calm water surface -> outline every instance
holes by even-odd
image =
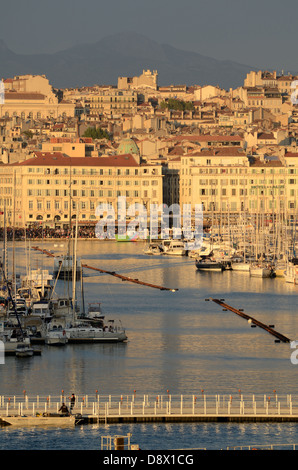
[[[126,329],[129,340],[126,344],[68,345],[61,350],[42,345],[42,355],[23,361],[8,356],[0,369],[1,377],[0,394],[6,396],[21,395],[24,389],[30,395],[59,395],[62,389],[67,393],[92,394],[97,390],[102,394],[130,394],[135,390],[142,394],[164,394],[168,390],[173,394],[198,394],[203,389],[206,394],[234,394],[239,392],[271,395],[275,389],[279,394],[298,395],[298,365],[291,364],[289,344],[275,343],[273,336],[258,328],[251,328],[246,321],[229,311],[225,312],[213,302],[206,302],[205,298],[224,298],[227,303],[246,312],[266,324],[274,324],[276,330],[294,340],[298,340],[297,286],[285,283],[283,279],[264,279],[250,278],[247,274],[228,271],[221,273],[202,273],[195,269],[194,260],[186,257],[148,256],[143,254],[144,242],[132,243],[101,242],[103,241],[78,241],[78,251],[83,263],[106,270],[113,271],[150,283],[180,290],[173,293],[125,282],[112,276],[85,269],[84,281],[85,303],[101,301],[104,314],[119,318]],[[100,435],[133,433],[132,439],[144,449],[202,448],[219,449],[232,445],[298,443],[298,426],[294,424],[253,424],[202,423],[198,424],[134,425],[90,425],[69,430],[43,429],[16,430],[9,428],[1,428],[0,449],[100,449]],[[31,255],[31,268],[53,269],[53,259],[34,251]],[[26,272],[26,258],[23,244],[19,243],[16,250],[17,270],[21,275]],[[33,244],[62,254],[67,247],[64,241],[39,242]],[[63,296],[72,288],[59,280],[56,290]],[[80,283],[76,285],[80,297]]]

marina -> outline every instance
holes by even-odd
[[[57,413],[63,398],[56,392],[64,388],[66,395],[75,392],[77,399],[74,411],[86,425],[63,426],[63,438],[67,443],[71,427],[87,448],[99,447],[100,436],[110,433],[121,434],[127,432],[138,433],[137,441],[142,448],[174,448],[178,445],[167,441],[183,428],[184,447],[226,448],[231,442],[231,436],[227,435],[223,426],[245,426],[246,431],[255,429],[256,435],[233,434],[233,445],[244,445],[251,442],[261,444],[259,432],[252,425],[265,426],[269,433],[279,426],[283,426],[283,437],[268,438],[268,433],[261,439],[263,443],[296,443],[297,398],[296,367],[291,361],[292,350],[289,343],[276,343],[270,334],[260,328],[251,328],[251,324],[232,312],[221,312],[228,304],[240,312],[242,308],[253,318],[266,325],[276,325],[275,329],[286,337],[295,340],[298,327],[294,313],[297,295],[296,286],[280,278],[254,278],[243,272],[228,270],[220,272],[201,272],[197,270],[193,259],[186,256],[152,256],[144,254],[144,243],[121,243],[94,241],[78,241],[78,252],[83,264],[97,269],[86,268],[82,277],[86,302],[100,303],[105,316],[119,317],[124,325],[128,340],[122,343],[68,343],[57,348],[45,343],[38,345],[41,355],[26,358],[6,357],[2,366],[1,405],[2,420],[8,415],[33,417],[28,426],[12,425],[2,427],[3,447],[12,432],[21,438],[22,427],[51,437],[59,433],[60,425],[35,425],[36,413]],[[38,266],[51,272],[54,257],[32,249],[32,267]],[[56,290],[60,299],[67,294],[67,283],[62,279],[57,281]],[[214,426],[220,426],[220,438],[209,444],[201,434],[202,429],[206,438],[214,432]],[[24,272],[24,245],[20,241],[16,248]],[[44,243],[47,252],[59,252],[52,241]],[[221,299],[225,297],[224,307],[204,299]],[[80,279],[77,283],[78,304],[80,304]],[[163,436],[162,441],[158,443],[155,438],[156,433]],[[149,288],[153,285],[170,289]],[[27,395],[17,397],[25,389]],[[98,389],[97,398],[92,391]],[[130,278],[141,283],[130,282]]]

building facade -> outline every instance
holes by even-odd
[[[119,197],[125,198],[126,206],[129,213],[136,204],[141,204],[147,209],[151,204],[162,205],[162,166],[139,164],[132,155],[119,155],[103,157],[69,157],[60,152],[35,152],[35,156],[26,161],[15,164],[0,166],[0,212],[6,209],[8,216],[8,224],[20,227],[26,225],[41,223],[48,227],[65,228],[69,223],[70,218],[77,218],[80,225],[97,223],[96,208],[101,203],[109,204],[114,210],[116,217],[118,217],[117,204]]]

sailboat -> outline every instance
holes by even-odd
[[[96,342],[124,342],[128,339],[125,330],[120,322],[113,319],[107,320],[98,307],[97,310],[91,309],[91,304],[87,313],[84,312],[84,307],[80,310],[77,305],[76,296],[76,269],[74,269],[72,279],[72,291],[71,308],[68,314],[59,316],[54,314],[51,320],[51,328],[54,329],[54,327],[60,328],[64,331],[69,343]],[[76,244],[77,234],[77,222],[76,225],[76,229],[73,262],[76,267],[76,256],[77,248]],[[83,277],[81,273],[80,278],[83,287]],[[82,299],[84,297],[83,288],[82,286]]]

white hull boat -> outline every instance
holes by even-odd
[[[298,266],[291,264],[290,263],[284,271],[284,274],[285,282],[289,283],[298,284]]]
[[[249,272],[250,270],[250,264],[245,262],[232,262],[231,267],[232,265],[232,270],[237,271]]]
[[[168,240],[163,240],[160,246],[161,252],[166,255],[181,256],[187,255],[187,251],[183,242],[178,240],[172,239]]]
[[[85,324],[81,323],[83,324],[73,326],[73,327],[65,329],[67,337],[69,342],[106,342],[104,343],[113,342],[123,342],[127,340],[125,330],[116,328],[106,327],[102,328],[90,326],[89,324]]]
[[[250,269],[250,276],[252,277],[267,278],[272,277],[273,272],[271,268],[267,267],[257,266],[251,266]]]
[[[76,423],[76,418],[74,415],[70,416],[63,416],[58,415],[54,416],[39,416],[1,416],[1,423],[5,425],[20,426],[52,426],[58,427],[69,426],[74,426]]]
[[[151,243],[144,249],[144,253],[148,255],[160,255],[162,252],[158,243]]]
[[[53,329],[48,331],[47,332],[45,336],[45,342],[47,345],[58,346],[63,346],[67,344],[68,342],[68,338],[65,330]]]

